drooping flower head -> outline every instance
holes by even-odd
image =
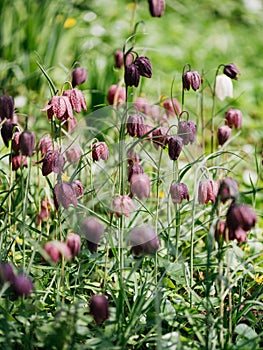
[[[90,312],[93,317],[96,324],[99,325],[106,321],[109,317],[109,305],[108,300],[105,295],[101,294],[103,295],[93,295],[90,301]]]
[[[87,70],[85,68],[81,67],[76,67],[78,68],[73,69],[72,74],[72,83],[73,89],[76,86],[80,85],[86,81],[87,77]]]
[[[225,75],[232,79],[237,80],[238,80],[238,76],[240,72],[239,71],[236,66],[232,63],[229,64],[225,65],[224,64],[224,69],[223,71]]]
[[[135,211],[135,205],[133,201],[129,196],[125,195],[121,196],[123,195],[116,194],[118,195],[115,195],[112,201],[112,210],[115,214],[117,217],[121,217],[121,215],[128,217],[130,216],[130,213]]]
[[[148,0],[149,8],[150,13],[152,17],[160,17],[164,14],[165,6],[165,0]]]
[[[137,196],[140,199],[146,198],[150,196],[150,180],[148,175],[144,173],[140,174],[134,174],[131,176],[130,183],[130,189],[131,193],[133,196]]]
[[[215,202],[218,192],[218,182],[213,180],[201,180],[199,184],[198,193],[198,202],[201,204],[207,204],[210,200],[213,204]]]
[[[180,204],[185,198],[188,202],[189,200],[189,194],[188,189],[186,184],[182,183],[175,183],[177,184],[172,184],[170,187],[170,192],[172,200],[174,204]]]
[[[103,236],[105,229],[103,225],[94,217],[89,217],[85,219],[84,219],[81,225],[80,232],[80,234],[84,236],[87,242],[88,249],[93,253],[97,251],[98,245]]]
[[[87,110],[86,104],[82,91],[76,88],[74,88],[70,90],[66,90],[63,92],[63,96],[67,96],[68,97],[72,107],[75,112],[79,113],[83,110]]]
[[[99,161],[100,159],[105,160],[109,159],[108,158],[108,148],[106,143],[104,142],[97,142],[92,145],[92,157],[93,161]]]
[[[217,134],[218,144],[222,146],[226,141],[230,138],[232,130],[228,125],[223,125],[218,128]]]
[[[188,145],[190,142],[191,144],[195,141],[196,135],[196,125],[194,122],[190,121],[180,121],[178,124],[178,136],[180,136],[182,138],[183,142],[184,145]]]
[[[19,141],[19,148],[21,152],[22,155],[28,156],[32,156],[34,150],[36,139],[35,134],[27,129],[20,134]]]
[[[72,107],[69,98],[66,96],[53,96],[51,100],[48,102],[47,106],[42,109],[41,111],[47,111],[48,118],[51,120],[54,114],[58,119],[59,120],[63,121],[74,118],[73,113]]]
[[[110,86],[110,87],[107,94],[107,100],[110,106],[111,105],[119,105],[125,102],[126,98],[126,91],[124,87],[119,85],[114,84]]]
[[[14,101],[13,97],[5,94],[0,97],[0,121],[1,121],[5,119],[13,119],[14,113]]]
[[[173,136],[175,137],[170,137],[168,143],[168,153],[171,160],[177,160],[182,150],[183,144],[183,140],[182,138],[178,136]]]
[[[144,226],[134,228],[130,231],[129,236],[129,240],[131,247],[132,252],[135,256],[150,255],[151,255],[157,252],[159,248],[160,244],[160,243],[159,239],[154,230],[150,225],[142,225]]]
[[[226,111],[225,116],[226,125],[231,128],[234,127],[237,129],[241,128],[242,124],[242,113],[240,110],[231,108]]]
[[[77,206],[77,198],[74,187],[73,187],[72,183],[68,182],[62,182],[56,184],[53,191],[54,193],[54,201],[56,209],[57,209],[61,206],[66,209],[68,209],[70,205]]]
[[[190,89],[190,87],[195,91],[199,89],[201,83],[201,79],[199,73],[196,71],[188,70],[190,71],[185,72],[182,77],[183,85],[183,87],[184,89],[189,91]]]

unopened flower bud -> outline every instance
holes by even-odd
[[[242,124],[242,113],[240,110],[236,109],[233,109],[231,108],[227,110],[225,114],[226,125],[230,127],[230,128],[235,127],[236,129],[241,128]]]
[[[148,0],[149,8],[150,13],[152,17],[161,17],[163,15],[165,8],[165,0]]]
[[[177,184],[172,184],[170,187],[170,192],[172,200],[174,204],[181,204],[184,199],[188,199],[186,200],[189,201],[189,193],[186,184],[182,183],[175,183]]]
[[[112,201],[112,210],[116,215],[117,217],[121,217],[121,215],[123,215],[127,217],[129,217],[131,212],[135,211],[135,206],[133,201],[129,196],[125,195],[115,195],[115,196]]]
[[[2,95],[0,98],[0,121],[5,119],[12,119],[14,115],[14,100],[12,96],[6,95]]]
[[[56,209],[58,209],[60,205],[64,208],[68,209],[70,205],[77,206],[77,197],[74,188],[71,183],[67,182],[63,182],[61,183],[57,183],[54,188],[54,201]]]
[[[81,67],[76,67],[78,68],[73,69],[72,74],[72,84],[73,88],[78,85],[80,85],[86,81],[87,77],[87,71],[86,69]]]
[[[93,295],[90,301],[90,312],[93,317],[96,324],[99,325],[101,324],[109,318],[109,310],[108,299],[104,296],[106,295]]]
[[[173,136],[175,137],[170,137],[168,143],[168,153],[171,160],[177,160],[182,150],[183,144],[183,140],[182,138],[178,136]]]
[[[142,174],[134,174],[131,176],[130,183],[130,188],[131,194],[137,196],[140,200],[146,197],[149,197],[150,195],[150,180],[148,175],[144,173]]]
[[[12,140],[13,135],[15,130],[17,126],[17,124],[13,123],[11,119],[7,119],[3,124],[1,130],[1,135],[4,143],[7,148],[9,145],[9,141]]]
[[[27,297],[32,293],[33,289],[33,282],[29,278],[22,274],[20,274],[16,276],[13,283],[13,287],[15,295],[18,297],[22,296]]]
[[[140,79],[140,75],[138,67],[133,63],[125,67],[124,80],[124,81],[127,86],[133,86],[137,87],[139,84]]]
[[[27,130],[22,132],[19,138],[19,147],[22,155],[28,156],[32,156],[34,150],[36,138],[35,139],[35,134],[32,132]]]
[[[119,85],[111,85],[108,91],[107,98],[109,105],[119,105],[125,102],[126,98],[126,92],[125,88]]]
[[[163,102],[163,106],[167,115],[167,117],[172,116],[180,115],[181,113],[181,109],[178,100],[175,98],[171,99],[168,99]]]
[[[201,79],[199,74],[197,71],[193,71],[189,70],[190,71],[185,72],[182,77],[183,84],[183,88],[187,90],[190,90],[190,87],[195,91],[199,89],[201,83]]]
[[[213,204],[215,202],[218,192],[218,184],[216,181],[212,180],[201,180],[199,184],[198,193],[198,202],[201,204],[207,204],[210,200]]]
[[[222,145],[230,138],[232,130],[228,125],[223,125],[218,128],[217,134],[218,144],[221,145]]]
[[[195,141],[196,135],[196,126],[194,122],[190,121],[180,121],[178,125],[178,135],[182,138],[183,142],[184,145],[188,145],[190,142],[191,144]]]
[[[100,159],[105,160],[109,159],[108,158],[108,148],[106,143],[104,142],[97,142],[92,145],[92,157],[93,161],[99,161]]]
[[[221,180],[218,194],[220,195],[220,200],[224,203],[229,199],[238,200],[239,198],[239,191],[237,182],[234,179],[230,178],[226,178],[222,180]]]
[[[87,217],[82,223],[81,227],[80,232],[85,238],[87,242],[88,249],[93,253],[97,251],[97,248],[99,243],[103,236],[104,232],[104,227],[96,218],[92,217]]]
[[[80,251],[81,247],[81,240],[79,235],[77,234],[75,234],[71,233],[73,234],[68,234],[66,241],[66,243],[68,247],[70,250],[72,257],[74,257],[78,255]]]
[[[151,255],[157,252],[159,248],[160,244],[160,243],[159,239],[154,230],[151,226],[147,225],[144,225],[144,226],[133,228],[129,234],[129,241],[132,248],[131,249],[133,254],[137,257],[144,255]]]
[[[252,227],[254,227],[257,221],[257,217],[252,207],[247,205],[232,203],[229,208],[226,217],[226,226],[228,230],[228,237],[230,240],[237,239],[238,242],[243,242],[246,240],[246,236],[247,232],[251,230]]]
[[[67,245],[66,243],[54,240],[54,241],[47,242],[44,247],[44,250],[49,257],[51,261],[55,263],[55,264],[59,262],[62,256],[64,257],[64,259],[68,261],[71,260],[71,253],[70,249]]]
[[[140,75],[145,77],[147,78],[151,78],[152,76],[152,68],[150,60],[146,57],[141,56],[137,57],[134,63],[137,67]]]
[[[224,70],[223,71],[225,75],[232,79],[237,80],[238,80],[238,77],[237,77],[240,72],[239,71],[236,66],[232,63],[229,63],[231,64],[228,64],[224,66]]]
[[[127,131],[129,135],[133,137],[134,136],[141,138],[145,133],[144,117],[140,114],[130,114],[127,121]]]

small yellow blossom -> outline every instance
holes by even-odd
[[[66,19],[64,23],[64,28],[72,28],[76,23],[77,22],[76,19],[75,19],[71,17],[70,17]]]
[[[261,276],[257,273],[254,278],[254,279],[257,283],[262,284],[263,282],[263,275],[261,275]]]

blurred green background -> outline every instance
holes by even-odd
[[[261,123],[263,84],[261,77],[263,70],[263,41],[262,37],[263,7],[263,0],[225,0],[221,1],[205,0],[200,1],[188,0],[167,0],[165,14],[160,18],[154,18],[150,15],[147,0],[139,0],[135,2],[120,0],[66,1],[30,0],[1,0],[0,8],[0,86],[7,93],[20,98],[15,101],[20,114],[34,115],[38,120],[38,115],[44,116],[39,111],[50,97],[47,81],[41,73],[37,61],[46,69],[59,90],[70,77],[70,72],[74,63],[78,61],[80,65],[87,68],[89,73],[88,80],[83,87],[91,111],[95,105],[105,103],[108,86],[118,81],[121,73],[114,68],[113,52],[117,49],[121,49],[133,30],[135,23],[143,21],[138,27],[135,39],[135,50],[151,59],[153,67],[153,79],[144,79],[138,94],[142,94],[154,103],[159,101],[161,95],[170,96],[172,83],[174,78],[173,96],[180,98],[182,68],[185,63],[190,63],[192,69],[205,72],[208,81],[212,82],[217,66],[222,63],[234,62],[241,72],[239,81],[234,83],[234,107],[241,109],[244,115],[244,136],[251,142],[262,142],[263,134]],[[28,101],[23,107],[22,95]],[[225,108],[223,102],[218,108]],[[42,126],[40,120],[37,125]]]

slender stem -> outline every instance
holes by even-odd
[[[204,70],[202,70],[201,86],[202,84],[201,93],[200,109],[201,121],[201,131],[202,145],[203,153],[205,153],[205,129],[204,112]]]

